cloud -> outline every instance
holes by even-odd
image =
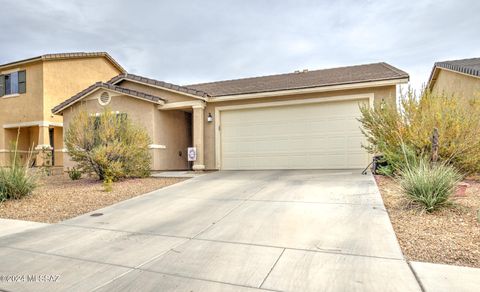
[[[480,39],[478,35],[480,2],[472,0],[458,1],[390,1],[256,1],[252,0],[236,1],[181,1],[177,0],[151,1],[104,0],[100,1],[19,0],[15,1],[1,0],[0,23],[2,27],[0,63],[31,57],[46,53],[74,51],[108,51],[130,72],[181,84],[287,72],[305,68],[312,69],[385,61],[410,73],[413,86],[418,88],[426,80],[435,61],[480,56]]]

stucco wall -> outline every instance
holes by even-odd
[[[27,85],[25,94],[21,94],[17,96],[0,98],[0,165],[7,165],[9,153],[5,154],[10,143],[11,137],[6,137],[3,127],[4,124],[13,124],[29,122],[54,122],[61,123],[63,120],[61,116],[52,116],[51,109],[64,100],[70,97],[94,83],[98,81],[107,81],[121,72],[109,62],[106,58],[99,57],[97,58],[89,58],[41,61],[7,67],[0,70],[1,75],[13,71],[26,70],[26,77]],[[55,165],[61,165],[62,161],[61,156],[61,151],[63,144],[62,127],[55,127],[54,138],[55,144],[55,148],[60,151],[56,158]],[[38,141],[38,133],[35,140],[31,142],[36,146]],[[22,128],[22,132],[28,130]],[[32,147],[28,145],[27,149]]]
[[[250,99],[233,101],[217,102],[210,102],[205,109],[205,117],[207,117],[209,113],[214,116],[216,107],[247,104],[263,103],[268,102],[282,101],[304,99],[327,97],[346,95],[351,95],[373,93],[374,95],[374,101],[376,105],[382,102],[395,103],[396,99],[396,86],[385,86],[387,87],[368,88],[353,90],[349,90],[329,92],[294,95],[275,97]],[[215,158],[215,123],[205,123],[205,127],[204,134],[205,138],[204,142],[205,152],[205,165],[206,169],[216,169]]]
[[[44,77],[44,115],[46,120],[56,122],[62,122],[61,116],[56,115],[52,117],[51,109],[58,104],[86,88],[96,82],[109,80],[115,76],[121,73],[118,69],[111,64],[106,58],[99,57],[97,58],[67,59],[63,60],[55,60],[44,62],[44,67],[43,71]]]
[[[27,88],[26,93],[13,96],[8,96],[0,97],[0,149],[7,149],[9,144],[9,140],[6,140],[5,133],[3,126],[4,124],[23,123],[23,122],[38,121],[43,119],[43,105],[42,101],[43,91],[43,67],[41,62],[31,64],[11,67],[0,70],[0,74],[8,74],[11,70],[15,71],[26,70],[26,74]]]
[[[108,105],[112,111],[126,112],[137,123],[145,127],[152,138],[152,144],[165,145],[165,149],[151,149],[153,158],[152,169],[157,170],[163,170],[184,169],[188,167],[187,157],[185,152],[187,147],[192,144],[191,113],[178,110],[158,110],[157,105],[134,98],[121,95],[113,95],[112,102]],[[383,87],[307,94],[251,99],[237,101],[209,102],[204,110],[205,120],[209,113],[215,115],[215,108],[223,106],[247,104],[327,97],[343,95],[374,94],[374,103],[386,102],[395,103],[396,97],[396,86]],[[99,105],[97,98],[104,91],[100,90],[86,97],[83,101],[72,106],[64,111],[64,126],[66,130],[74,113],[81,108],[86,108],[88,112],[93,113],[101,112],[103,107]],[[215,134],[214,123],[208,123],[204,120],[205,165],[207,169],[215,169]],[[149,92],[165,98],[171,92],[166,92],[160,89],[147,90],[138,86],[137,84],[125,82],[122,86]],[[73,165],[68,160],[68,154],[64,154],[65,168]],[[186,99],[170,99],[170,102],[189,100],[193,100],[187,97]]]
[[[480,78],[466,75],[461,73],[458,73],[443,69],[439,69],[439,73],[432,89],[432,92],[440,94],[444,93],[449,96],[463,97],[470,98],[480,98]]]
[[[17,130],[7,130],[2,127],[6,124],[21,123],[35,121],[41,121],[43,118],[43,105],[42,101],[43,93],[43,66],[41,62],[26,64],[8,67],[0,70],[0,74],[7,74],[13,71],[18,71],[25,70],[27,85],[26,93],[17,95],[0,97],[0,165],[8,165],[10,158],[9,150],[11,141],[15,141]],[[21,149],[28,149],[28,146],[21,144]],[[26,136],[29,130],[21,130]],[[22,135],[22,140],[24,135]]]
[[[145,128],[151,139],[152,144],[159,146],[164,145],[166,149],[154,148],[150,150],[152,155],[152,170],[162,170],[187,169],[186,149],[190,143],[190,139],[188,133],[190,127],[188,113],[180,111],[161,111],[157,109],[157,105],[150,102],[127,96],[110,93],[112,97],[111,102],[106,106],[111,110],[127,113],[129,118],[135,123]],[[100,90],[86,97],[83,101],[73,105],[64,111],[63,116],[65,130],[68,129],[69,124],[74,115],[80,110],[87,110],[88,113],[101,113],[105,108],[98,103],[98,97],[104,90]],[[69,160],[68,153],[64,153],[64,167],[67,168],[75,165]]]
[[[155,170],[179,170],[188,168],[187,153],[187,147],[191,146],[192,141],[191,122],[191,113],[180,111],[181,110],[163,111],[157,110],[155,114],[155,140],[161,145],[165,145],[167,148],[157,151],[154,157],[154,162]]]

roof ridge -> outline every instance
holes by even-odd
[[[408,77],[408,73],[407,73],[404,71],[394,67],[394,66],[391,65],[385,62],[381,62],[378,64],[380,64],[394,72],[401,75],[407,75]]]
[[[384,63],[382,62],[375,62],[373,63],[359,64],[347,66],[334,67],[328,68],[317,69],[313,70],[309,70],[306,72],[301,71],[299,72],[290,72],[286,73],[272,74],[256,76],[240,78],[233,79],[219,80],[210,82],[206,82],[193,84],[183,85],[186,86],[198,86],[202,85],[220,83],[227,82],[244,80],[251,79],[256,79],[268,77],[273,77],[289,75],[298,74],[302,74],[316,72],[320,71],[333,70],[351,68],[365,66],[380,64]]]
[[[6,63],[0,65],[0,67],[10,66],[19,63],[38,61],[45,61],[57,59],[81,58],[84,57],[104,57],[108,59],[114,66],[122,72],[126,72],[126,70],[108,53],[104,51],[96,51],[92,52],[76,52],[58,53],[54,53],[44,54],[37,56]]]
[[[468,59],[453,60],[449,61],[445,61],[435,62],[434,64],[434,68],[433,70],[437,67],[451,70],[473,76],[478,77],[480,77],[480,69],[476,69],[473,64],[459,64],[454,62],[461,62],[474,60],[479,61],[479,66],[480,64],[480,58],[466,58]]]
[[[470,58],[459,59],[451,60],[447,60],[435,62],[436,63],[454,62],[462,61],[475,60],[479,60],[480,62],[480,57],[474,57]]]
[[[125,74],[120,74],[112,78],[108,83],[113,83],[117,82],[122,79],[132,80],[140,82],[144,84],[156,85],[164,88],[186,93],[196,95],[200,97],[208,97],[209,95],[207,92],[186,86],[180,85],[175,84],[155,79],[143,76],[130,73],[123,73]],[[145,81],[141,80],[145,78]]]

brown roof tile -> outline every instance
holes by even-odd
[[[126,72],[126,70],[114,59],[106,52],[73,52],[71,53],[65,53],[47,54],[31,58],[21,60],[0,65],[0,68],[14,65],[20,63],[25,63],[43,60],[49,60],[70,59],[78,58],[99,57],[103,57],[107,58],[110,62],[122,72]]]
[[[438,67],[452,70],[474,76],[480,77],[480,58],[471,58],[469,59],[465,59],[448,61],[444,61],[435,63],[434,67]]]
[[[157,80],[141,76],[127,73],[125,73],[117,76],[108,81],[107,83],[115,84],[123,80],[129,80],[136,81],[141,83],[153,85],[176,91],[185,93],[202,97],[208,97],[209,95],[205,92],[191,88],[186,87],[173,84]]]
[[[368,82],[409,78],[409,75],[405,72],[386,63],[380,63],[325,69],[312,71],[265,76],[213,82],[198,84],[186,85],[187,88],[191,88],[208,93],[211,97],[266,92],[307,88],[346,84],[350,84],[364,82]]]
[[[122,93],[140,98],[152,102],[165,101],[163,98],[134,90],[125,88],[111,84],[101,82],[97,82],[68,99],[56,106],[52,109],[52,113],[57,114],[67,107],[74,103],[95,89],[99,88],[103,88],[115,91],[115,92]]]

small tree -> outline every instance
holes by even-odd
[[[106,108],[100,115],[90,115],[83,109],[78,112],[71,121],[65,135],[65,145],[72,160],[78,163],[78,168],[83,172],[94,173],[98,176],[100,180],[115,180],[126,177],[147,177],[150,173],[151,157],[147,147],[150,143],[150,138],[147,132],[143,128],[133,124],[126,114],[118,114]]]

